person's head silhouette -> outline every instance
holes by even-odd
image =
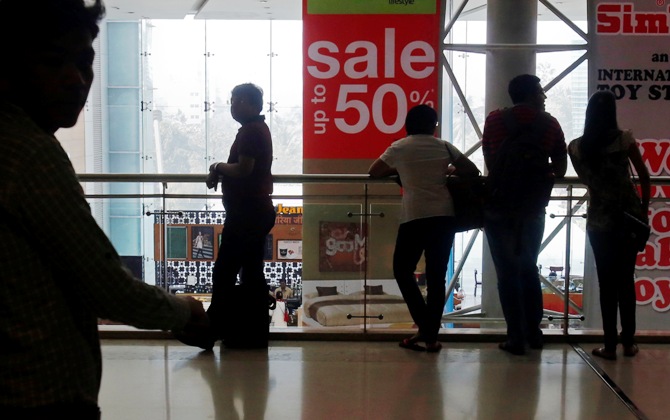
[[[77,121],[81,110],[85,104],[93,78],[93,61],[95,55],[92,44],[99,31],[98,23],[105,12],[101,0],[92,1],[90,6],[86,6],[83,0],[1,0],[0,5],[0,51],[4,64],[0,68],[0,100],[11,103],[21,108],[45,131],[53,133],[60,128],[73,126]]]

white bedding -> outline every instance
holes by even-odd
[[[330,296],[313,297],[305,301],[303,307],[304,315],[315,320],[323,326],[339,326],[358,325],[366,321],[373,324],[384,324],[413,322],[404,299],[400,296],[387,294],[375,295],[368,295],[365,307],[362,293],[358,292],[348,295],[339,294]],[[360,318],[368,307],[366,316],[375,318]],[[381,313],[382,319],[378,318]],[[348,315],[353,316],[348,319]]]

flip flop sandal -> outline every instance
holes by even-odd
[[[420,352],[426,351],[426,348],[422,346],[417,344],[414,340],[410,338],[407,338],[402,340],[399,344],[399,346],[403,348],[408,349],[415,351],[422,351]]]

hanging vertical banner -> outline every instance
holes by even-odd
[[[630,129],[637,140],[651,176],[670,176],[670,120],[667,116],[670,107],[670,8],[665,0],[629,0],[625,2],[610,0],[589,1],[589,31],[592,35],[590,44],[591,56],[589,67],[591,91],[607,89],[616,94],[619,124],[622,129]],[[649,217],[653,233],[643,252],[638,254],[636,284],[637,304],[657,314],[670,311],[670,278],[667,273],[670,268],[670,210],[665,202],[654,202]],[[645,322],[644,328],[668,329],[667,321],[643,312],[641,317]],[[652,197],[670,197],[670,186],[653,186]]]
[[[404,137],[404,121],[409,108],[422,103],[436,107],[438,98],[438,77],[440,69],[440,0],[303,0],[303,58],[304,63],[303,108],[304,159],[365,159],[378,157],[390,143],[389,139]]]

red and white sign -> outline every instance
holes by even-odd
[[[308,0],[303,0],[304,48],[304,108],[303,127],[305,159],[376,159],[392,141],[404,136],[404,123],[407,112],[412,106],[423,103],[437,107],[441,49],[439,45],[440,0],[435,0],[435,14],[328,14],[308,13]]]
[[[665,0],[631,0],[627,1],[601,0],[591,4],[591,19],[589,31],[593,33],[589,68],[592,91],[603,89],[611,90],[616,96],[619,125],[624,129],[631,129],[639,144],[642,155],[652,176],[666,176],[670,174],[670,119],[666,117],[670,109],[670,51],[667,47],[670,40],[670,9]],[[643,252],[638,254],[636,288],[638,305],[652,308],[655,313],[670,311],[670,280],[666,277],[670,266],[670,210],[665,203],[655,201],[649,215],[653,235]],[[652,197],[670,197],[670,186],[657,186],[652,188]],[[645,325],[644,328],[661,328],[658,320],[642,312],[642,318],[652,325]]]

